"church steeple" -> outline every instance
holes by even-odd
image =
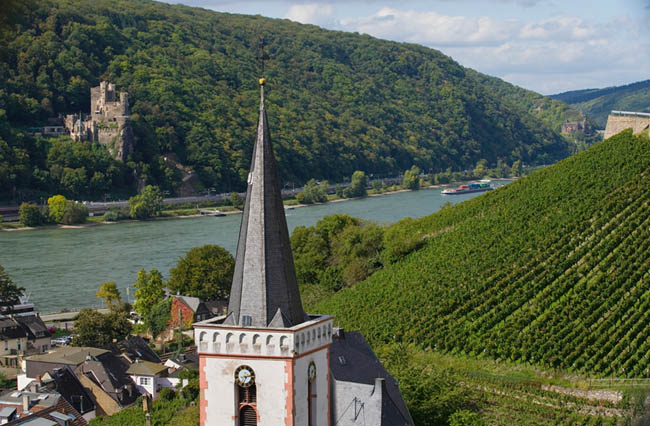
[[[223,324],[263,327],[291,327],[304,322],[307,318],[303,309],[298,287],[282,199],[280,182],[272,147],[265,108],[264,95],[265,82],[263,77],[260,81],[260,109],[256,140],[249,174],[246,199],[239,236],[235,268],[227,317]]]

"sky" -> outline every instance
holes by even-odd
[[[411,0],[393,1],[371,0],[330,0],[317,2],[284,0],[166,0],[170,3],[180,3],[223,12],[261,15],[315,25],[328,29],[362,33],[388,40],[421,44],[441,51],[463,65],[546,95],[571,90],[608,87],[650,79],[650,0]]]

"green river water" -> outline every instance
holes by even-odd
[[[159,269],[167,279],[170,269],[190,248],[207,244],[217,244],[235,253],[241,214],[222,217],[205,217],[122,223],[70,229],[39,229],[23,231],[0,232],[0,265],[4,266],[14,282],[23,287],[40,312],[57,312],[102,304],[95,294],[100,284],[106,281],[115,281],[124,294],[127,287],[131,285],[140,269]],[[480,193],[449,196],[442,196],[439,187],[321,205],[285,210],[290,233],[296,226],[314,224],[322,217],[336,213],[343,213],[380,223],[391,223],[406,217],[421,217],[438,211],[445,202],[457,203],[479,195]],[[502,186],[510,181],[498,181],[494,186]]]

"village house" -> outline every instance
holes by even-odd
[[[202,301],[198,298],[189,296],[182,296],[178,295],[172,297],[170,326],[177,327],[179,323],[179,314],[182,320],[182,324],[183,328],[190,328],[192,323],[209,319],[226,313],[228,304],[228,300]]]

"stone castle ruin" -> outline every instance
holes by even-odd
[[[98,142],[108,147],[112,156],[118,160],[124,161],[133,150],[134,138],[130,123],[130,119],[127,92],[120,92],[118,98],[114,84],[102,81],[99,86],[90,88],[91,102],[91,109],[90,114],[72,114],[65,117],[65,126],[69,133],[71,138],[78,141]]]
[[[619,133],[624,130],[632,128],[634,135],[646,132],[650,132],[650,113],[633,112],[625,111],[612,111],[608,118],[604,138],[606,139]]]

